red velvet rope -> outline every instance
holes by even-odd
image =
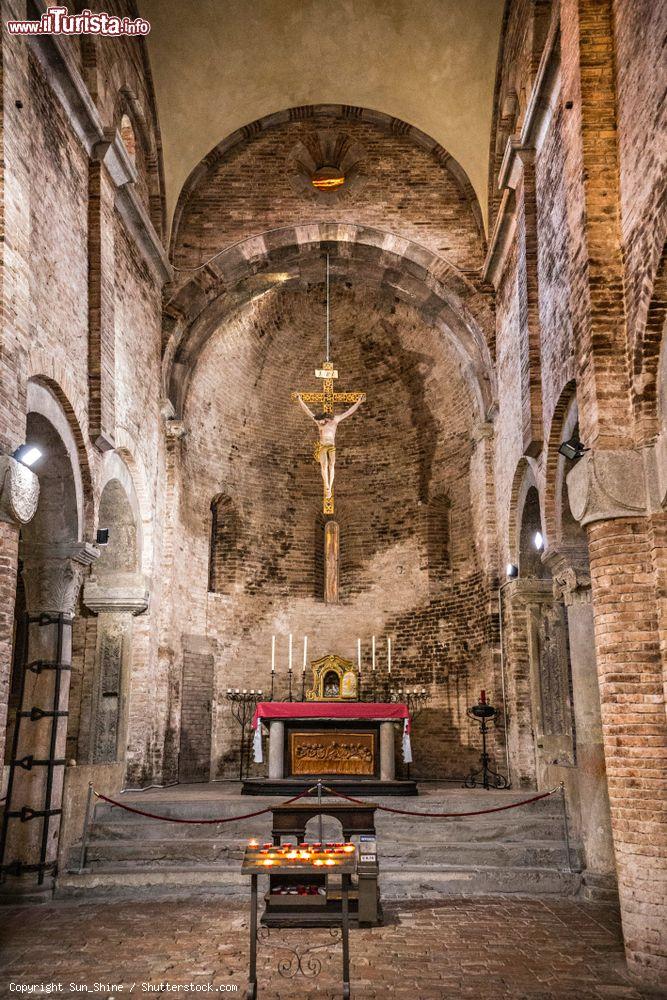
[[[129,806],[107,797],[93,789],[96,797],[112,805],[133,813],[152,819],[183,824],[221,824],[255,817],[273,811],[273,806],[246,814],[231,817],[207,819],[186,819],[162,816]],[[552,795],[560,789],[556,788],[528,799],[506,805],[481,810],[451,813],[425,812],[400,809],[379,805],[375,807],[382,811],[397,814],[428,818],[451,818],[473,816],[508,810],[530,804]],[[324,785],[321,788],[333,795],[359,805],[369,807],[368,802],[350,796]],[[283,801],[280,805],[287,805],[311,794],[316,789],[310,788],[287,800]]]
[[[453,813],[419,812],[377,805],[377,809],[391,813],[430,818],[448,818],[472,816],[503,811],[529,804],[552,795],[560,789],[556,788],[528,799],[502,806],[474,811]],[[370,803],[346,795],[327,786],[322,785],[322,789],[334,795],[359,805],[368,806]]]
[[[273,811],[272,806],[250,813],[231,817],[207,819],[187,819],[163,816],[135,808],[107,797],[93,789],[96,797],[112,805],[133,813],[152,819],[183,824],[219,824],[232,822],[255,817]],[[310,794],[313,789],[308,789],[280,804],[284,805],[289,804]]]

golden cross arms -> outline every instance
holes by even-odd
[[[360,392],[334,392],[334,380],[338,378],[338,374],[332,362],[324,362],[322,368],[315,371],[316,377],[323,379],[323,392],[306,392],[302,393],[292,392],[291,397],[294,401],[300,396],[304,402],[321,404],[323,413],[334,415],[334,403],[356,403],[364,394]]]

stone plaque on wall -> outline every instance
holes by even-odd
[[[120,717],[121,695],[125,630],[121,622],[105,623],[100,618],[101,630],[99,641],[99,682],[94,732],[93,763],[114,762],[117,758],[118,736]]]
[[[572,732],[570,702],[568,656],[564,614],[564,608],[558,604],[551,607],[543,607],[543,612],[538,621],[537,632],[539,659],[542,730],[545,735],[568,735]]]

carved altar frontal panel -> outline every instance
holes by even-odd
[[[294,775],[316,775],[320,774],[373,776],[375,772],[376,756],[376,737],[374,732],[344,731],[314,731],[292,731],[289,735],[289,745],[291,772]]]

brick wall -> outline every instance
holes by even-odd
[[[366,390],[368,401],[339,431],[335,486],[336,516],[341,531],[340,606],[325,606],[321,599],[321,477],[311,454],[315,428],[288,397],[292,389],[315,389],[314,368],[321,363],[324,306],[322,285],[285,288],[261,298],[241,319],[228,320],[204,349],[192,378],[185,408],[178,530],[175,541],[175,597],[180,628],[217,639],[215,665],[214,774],[233,775],[235,730],[223,697],[227,686],[268,689],[271,634],[279,635],[278,684],[285,687],[287,632],[293,632],[299,685],[302,635],[309,634],[309,660],[332,650],[355,659],[357,636],[364,642],[365,674],[370,683],[370,636],[378,636],[379,665],[385,671],[384,633],[394,639],[394,683],[427,686],[433,697],[432,707],[419,721],[415,736],[417,773],[463,774],[475,757],[475,735],[464,710],[482,686],[494,693],[490,645],[495,618],[489,611],[489,581],[481,566],[474,538],[486,530],[471,515],[470,462],[477,445],[470,439],[474,408],[456,359],[443,337],[438,343],[413,310],[371,290],[335,282],[332,291],[332,354],[340,371],[339,388]],[[211,500],[223,492],[238,517],[233,561],[221,592],[207,595]],[[439,525],[438,545],[448,549],[434,557],[436,511],[445,508],[449,524]]]

